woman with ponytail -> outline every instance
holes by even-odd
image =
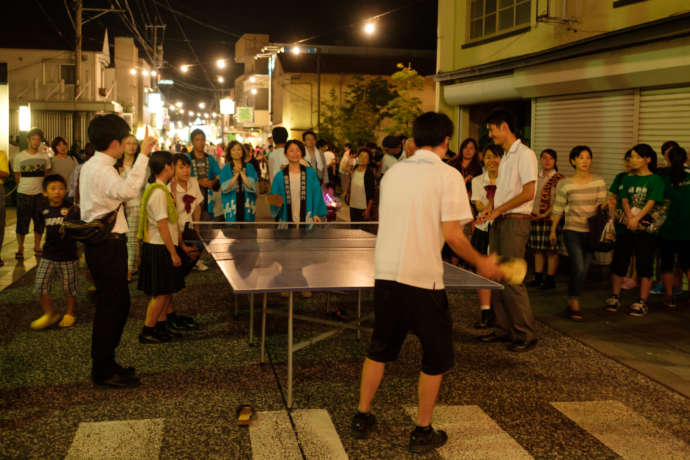
[[[664,304],[668,310],[675,311],[677,307],[673,294],[674,276],[674,262],[676,255],[682,272],[690,279],[690,234],[688,230],[690,226],[690,173],[686,171],[685,166],[687,159],[687,152],[679,146],[675,146],[668,151],[668,161],[670,165],[669,175],[664,177],[666,198],[670,200],[670,205],[667,218],[659,233],[659,244],[661,260],[661,270],[665,293]]]
[[[148,305],[143,329],[139,337],[140,343],[145,344],[168,342],[177,334],[167,326],[167,314],[172,312],[172,294],[185,287],[184,279],[196,262],[198,254],[194,248],[186,246],[180,239],[178,223],[178,214],[175,202],[166,185],[173,176],[173,155],[169,152],[159,151],[151,154],[149,165],[151,173],[141,202],[138,238],[142,240],[142,257],[138,285],[138,289],[143,291],[152,298]]]

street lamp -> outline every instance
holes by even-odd
[[[180,101],[177,101],[175,104],[176,107],[181,108],[183,105],[184,104]]]
[[[145,69],[141,71],[142,75],[146,77],[150,76],[149,75],[149,74],[148,70]]]
[[[252,83],[253,83],[257,80],[256,79],[254,76],[250,76],[249,78],[249,82]]]
[[[227,64],[226,63],[225,59],[218,59],[216,62],[217,67],[220,69],[225,69]]]
[[[132,75],[134,76],[137,75],[137,70],[135,68],[131,68],[129,72],[131,76]]]
[[[151,76],[155,76],[153,77],[157,76],[157,72],[154,70],[152,71],[151,72]]]
[[[185,64],[180,66],[180,71],[183,73],[187,73],[189,69],[190,66]]]
[[[251,88],[250,92],[251,92],[252,95],[256,95],[258,91],[257,90],[256,88]]]
[[[194,112],[193,111],[189,111],[188,114],[190,116],[194,116]]]
[[[376,28],[375,24],[372,22],[367,22],[364,27],[364,31],[367,35],[371,35],[375,32]]]
[[[198,105],[200,109],[204,109],[206,106],[205,102],[200,102]]]
[[[223,76],[218,76],[217,79],[218,82],[222,84],[223,84],[225,80]]]
[[[301,48],[298,46],[294,46],[291,50],[292,53],[296,55],[299,55],[301,52]]]

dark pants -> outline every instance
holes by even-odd
[[[3,244],[5,230],[6,212],[6,205],[5,192],[3,184],[0,184],[0,249],[2,248]]]
[[[130,296],[127,278],[127,257],[126,238],[120,239],[108,239],[97,245],[86,245],[85,250],[86,260],[96,287],[96,311],[93,325],[92,344],[92,376],[99,378],[106,378],[113,374],[115,361],[115,350],[119,344],[121,337],[130,310]]]
[[[504,335],[509,337],[514,341],[519,340],[530,341],[535,339],[535,323],[527,291],[524,284],[516,285],[504,284],[504,289],[500,291],[495,291],[492,297],[492,306],[496,316],[495,328],[497,335]],[[503,257],[511,257],[524,258],[527,241],[530,233],[530,219],[504,219],[499,220],[492,225],[490,235],[490,250]]]
[[[363,209],[350,208],[350,218],[352,222],[365,222],[364,214],[365,210]]]
[[[44,208],[46,201],[45,197],[41,194],[30,195],[17,193],[17,207],[16,234],[21,235],[28,235],[30,222],[33,220],[34,228],[34,233],[43,234],[45,225],[40,213]]]
[[[637,275],[642,278],[651,278],[653,274],[653,268],[656,246],[656,240],[654,235],[641,231],[634,233],[628,232],[618,233],[616,236],[616,241],[611,269],[614,274],[620,277],[626,277],[633,254],[635,257]]]
[[[582,293],[586,277],[595,252],[591,249],[590,240],[590,234],[587,232],[578,232],[566,229],[563,233],[564,242],[567,249],[571,268],[568,289],[568,297],[573,298],[578,298]]]

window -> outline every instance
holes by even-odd
[[[510,32],[530,23],[531,0],[470,0],[470,29],[469,37],[470,41],[478,40]]]
[[[60,65],[60,80],[64,80],[65,84],[76,84],[76,65]]]

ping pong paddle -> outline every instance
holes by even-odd
[[[521,258],[506,258],[499,261],[499,267],[505,277],[505,281],[509,284],[515,285],[520,284],[523,282],[527,272],[527,264],[525,260]]]
[[[284,201],[282,195],[276,194],[268,194],[267,196],[267,200],[269,204],[276,207],[280,207],[282,206]]]

